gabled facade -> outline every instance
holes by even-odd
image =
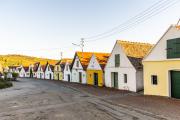
[[[87,84],[91,85],[100,86],[104,86],[104,68],[106,64],[110,54],[108,53],[93,53],[93,54],[90,60],[89,64],[87,68]]]
[[[26,73],[24,67],[23,66],[20,68],[18,68],[19,73],[19,77],[22,78],[26,77]]]
[[[31,64],[30,64],[27,72],[26,73],[26,77],[33,78],[37,78],[37,74],[36,74],[38,67],[40,63],[38,61],[37,63]]]
[[[72,78],[71,71],[72,59],[68,59],[69,60],[66,60],[64,67],[63,74],[64,78],[63,76],[63,81],[71,82]]]
[[[26,78],[30,76],[28,75],[29,71],[29,66],[23,66],[23,67],[25,71],[26,76],[25,74],[25,76]]]
[[[45,77],[43,78],[53,80],[54,79],[53,74],[54,66],[49,64],[48,62],[45,67],[45,73],[44,71]]]
[[[37,78],[40,79],[44,79],[45,77],[44,73],[45,71],[45,65],[43,65],[39,64],[36,74],[37,74]]]
[[[8,72],[13,73],[19,73],[19,72],[18,68],[21,66],[8,66]]]
[[[148,52],[152,47],[152,45],[150,44],[134,42],[131,42],[118,40],[115,45],[112,51],[105,68],[105,86],[123,90],[127,90],[131,91],[136,92],[143,89],[143,71],[142,60],[143,58]]]
[[[33,78],[34,74],[33,73],[33,65],[31,63],[28,67],[28,69],[26,73],[26,77]]]
[[[54,80],[62,80],[63,78],[63,76],[61,75],[63,75],[60,64],[61,62],[61,60],[55,64],[54,71]]]
[[[176,98],[180,98],[180,27],[175,25],[173,25],[169,27],[169,28],[164,34],[154,47],[144,59],[143,61],[144,69],[144,94],[149,95],[154,95],[170,97]]]
[[[72,63],[72,67],[71,71],[72,73],[72,82],[76,82],[80,83],[85,84],[87,83],[86,76],[86,70],[89,63],[91,57],[93,53],[91,52],[76,52]]]

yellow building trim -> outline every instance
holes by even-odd
[[[171,86],[170,73],[171,70],[180,70],[180,60],[166,60],[162,61],[143,61],[144,69],[144,94],[148,95],[152,95],[165,96],[170,97],[171,95],[171,89],[170,91]],[[157,75],[158,79],[158,83],[157,85],[153,85],[151,82],[151,76],[153,75]]]
[[[101,70],[87,70],[87,84],[92,85],[94,85],[94,73],[97,73],[98,75],[98,86],[103,86],[104,84],[104,80],[103,71]]]

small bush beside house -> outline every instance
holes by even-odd
[[[11,82],[3,79],[0,79],[0,89],[9,88],[7,87],[12,87],[13,85]]]
[[[12,80],[17,80],[17,77],[19,77],[19,74],[17,73],[12,73]]]

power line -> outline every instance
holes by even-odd
[[[155,3],[151,6],[142,12],[135,16],[130,19],[122,24],[119,25],[105,32],[94,36],[87,37],[84,39],[90,39],[95,38],[102,35],[106,34],[113,31],[127,23],[131,22],[132,20],[137,18],[141,15],[143,15],[150,10],[155,6],[156,6],[164,0],[161,0]],[[167,0],[167,1],[168,1],[169,0]]]
[[[150,12],[148,13],[144,13],[142,12],[129,20],[115,28],[112,29],[108,32],[103,33],[105,34],[101,34],[94,36],[86,38],[84,39],[93,39],[91,40],[86,40],[86,42],[96,41],[96,40],[104,38],[110,36],[114,35],[116,33],[121,31],[121,32],[133,27],[136,25],[140,24],[140,23],[145,21],[154,16],[158,14],[164,10],[165,10],[176,3],[180,1],[179,0],[177,1],[172,1],[168,0],[168,2],[166,1],[162,3],[159,5],[157,6],[159,7],[154,8],[155,4],[153,4],[153,6],[152,6],[146,10],[144,11],[148,11]],[[149,10],[151,9],[154,9],[150,11]],[[144,16],[139,16],[139,15],[143,15]],[[157,2],[160,3],[160,2],[161,1]],[[132,19],[135,18],[135,20]],[[124,24],[127,23],[129,24]],[[137,16],[139,17],[136,17]],[[129,21],[131,22],[128,22]],[[103,36],[104,35],[106,36]]]

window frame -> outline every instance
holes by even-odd
[[[114,57],[115,67],[119,67],[120,65],[120,54],[116,54],[114,55],[115,59]]]
[[[128,82],[128,75],[127,74],[123,74],[124,82],[126,85]]]
[[[151,85],[158,85],[158,76],[156,75],[151,75]],[[157,79],[154,79],[155,78]]]

